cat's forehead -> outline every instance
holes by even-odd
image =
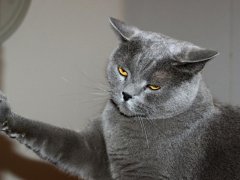
[[[156,66],[160,67],[172,58],[173,54],[172,50],[176,50],[177,49],[176,44],[170,39],[166,37],[158,35],[159,34],[148,34],[150,35],[145,35],[137,36],[133,38],[128,42],[121,44],[119,49],[115,55],[117,55],[115,57],[119,60],[122,65],[122,63],[130,69],[142,71],[146,69],[154,68]]]
[[[144,61],[152,60],[159,61],[166,59],[169,59],[173,57],[177,54],[181,53],[182,49],[184,43],[180,41],[158,33],[152,33],[144,32],[140,34],[139,34],[131,39],[131,40],[124,45],[125,46],[125,50],[131,58],[140,58]]]
[[[170,40],[157,34],[151,34],[147,35],[140,35],[131,39],[128,43],[129,48],[132,49],[133,53],[140,55],[142,55],[142,58],[155,59],[159,59],[159,60],[170,55],[171,54],[169,51],[170,46],[171,42]]]

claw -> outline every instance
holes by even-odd
[[[9,130],[8,123],[7,121],[4,121],[1,126],[2,126],[1,131],[6,132]]]
[[[1,131],[6,132],[10,129],[6,126],[7,127],[3,127],[1,130]]]
[[[19,137],[19,134],[17,133],[11,133],[9,134],[10,138],[14,138],[12,139],[17,138]]]
[[[2,127],[7,127],[8,122],[6,121],[4,121],[2,125]]]

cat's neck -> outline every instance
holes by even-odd
[[[213,99],[212,95],[208,88],[207,88],[205,83],[201,78],[200,82],[197,95],[189,109],[188,109],[186,113],[192,113],[196,114],[201,113],[210,113],[210,114],[214,112],[215,108],[214,106]]]
[[[178,108],[181,110],[176,110],[176,112],[169,117],[165,118],[155,118],[158,119],[167,119],[165,120],[174,119],[184,119],[188,117],[188,116],[195,117],[195,115],[199,114],[199,113],[203,114],[207,113],[208,114],[214,111],[214,106],[213,99],[211,93],[207,87],[205,83],[202,79],[202,76],[199,74],[196,81],[198,85],[196,88],[196,92],[195,96],[192,97],[192,103],[185,105],[187,106],[182,106],[185,108]]]
[[[198,92],[195,99],[194,100],[191,107],[189,108],[191,109],[198,108],[203,106],[204,107],[212,107],[214,106],[213,101],[213,99],[211,93],[207,87],[206,86],[205,82],[201,79],[199,85]]]

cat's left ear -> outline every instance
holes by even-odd
[[[131,37],[136,33],[137,33],[138,30],[139,29],[133,26],[126,25],[123,21],[116,19],[112,17],[110,17],[109,20],[112,28],[121,41],[125,42],[130,40]]]
[[[177,69],[187,73],[195,74],[201,71],[204,67],[207,62],[214,58],[219,54],[218,52],[214,50],[206,49],[196,46],[192,46],[188,47],[185,47],[180,54],[176,55],[174,59],[176,60],[172,63],[175,68],[177,68]]]

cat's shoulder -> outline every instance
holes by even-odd
[[[226,123],[235,123],[240,125],[240,108],[239,106],[235,106],[227,104],[219,103],[215,103],[215,107],[218,109],[219,113],[218,115],[220,119],[221,120]]]
[[[216,112],[214,116],[212,116],[212,117],[209,124],[209,128],[217,139],[218,136],[220,139],[230,141],[238,139],[240,142],[240,107],[221,103],[217,102],[215,105]]]
[[[100,115],[89,119],[88,123],[87,124],[84,129],[84,131],[90,131],[95,132],[93,131],[102,133],[102,118]]]

